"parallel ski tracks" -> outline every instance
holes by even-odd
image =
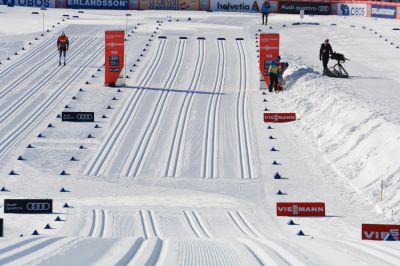
[[[132,93],[121,111],[119,116],[116,121],[96,155],[89,164],[89,165],[85,172],[85,175],[92,176],[97,176],[101,174],[110,159],[110,154],[112,150],[118,147],[118,143],[122,140],[123,135],[126,128],[134,118],[141,98],[142,90],[139,89]],[[148,66],[143,77],[139,83],[139,87],[145,87],[151,82],[164,56],[167,40],[165,39],[160,39],[157,50],[153,57],[151,62]]]
[[[206,49],[205,44],[205,40],[199,40],[198,43],[197,55],[197,59],[194,70],[194,73],[191,80],[188,91],[185,96],[181,105],[178,112],[178,120],[175,127],[174,131],[173,138],[169,151],[165,167],[164,168],[164,176],[170,176],[174,177],[180,175],[177,172],[178,165],[182,154],[182,142],[184,138],[187,127],[187,119],[191,109],[193,102],[194,97],[194,93],[199,87],[200,81],[204,70],[205,62]]]
[[[10,82],[9,85],[4,87],[0,92],[0,99],[4,98],[7,94],[13,91],[26,80],[36,72],[38,72],[39,76],[43,74],[45,72],[42,67],[45,65],[51,66],[52,64],[54,67],[54,62],[50,59],[55,57],[58,55],[55,53],[48,53],[45,57],[41,58],[41,60],[35,64],[30,66],[27,71],[23,72],[22,74],[18,75],[18,77]],[[76,48],[76,50],[85,49],[85,45],[92,43],[88,41],[82,45],[81,46]],[[74,38],[70,41],[71,45],[79,38]],[[48,75],[52,75],[50,74],[54,72],[49,72]],[[53,71],[55,70],[53,67]]]
[[[91,224],[88,235],[90,237],[96,237],[101,238],[106,236],[107,220],[107,215],[105,210],[103,209],[97,210],[99,209],[93,209],[91,213],[92,213],[92,219]]]
[[[44,87],[49,82],[56,79],[56,74],[60,73],[63,69],[63,66],[54,68],[41,78],[41,79],[28,89],[24,90],[19,96],[18,98],[14,100],[14,104],[7,107],[0,115],[0,124],[5,122],[6,120],[10,119],[16,114],[18,109],[24,107],[24,104],[34,99],[34,95]],[[85,54],[90,48],[94,47],[100,43],[99,41],[94,43],[93,42],[94,39],[88,39],[82,46],[78,48],[79,52],[72,54],[70,59],[72,63],[77,59],[78,59],[81,54]],[[40,78],[41,76],[42,72],[38,72]],[[21,82],[15,85],[17,87]]]
[[[239,90],[237,95],[236,104],[237,135],[238,157],[238,164],[240,175],[242,179],[246,179],[257,178],[254,171],[253,166],[252,154],[251,149],[250,136],[248,130],[247,103],[246,95],[247,85],[247,63],[245,50],[243,46],[243,41],[237,39],[237,46],[239,54],[240,75],[239,86]]]
[[[203,150],[200,176],[203,178],[218,178],[218,159],[217,153],[219,121],[219,110],[221,94],[224,84],[226,68],[226,54],[225,41],[221,40],[217,40],[218,48],[218,61],[216,71],[217,75],[214,84],[212,94],[208,102],[205,123],[206,123],[204,135]]]
[[[26,119],[23,119],[20,124],[15,126],[13,130],[1,140],[0,147],[0,156],[2,156],[7,149],[15,142],[25,133],[32,129],[32,128],[39,119],[41,117],[46,114],[46,111],[51,107],[58,103],[58,102],[65,92],[68,87],[78,78],[84,68],[91,63],[102,53],[103,49],[102,44],[98,45],[90,50],[93,51],[86,58],[86,60],[82,59],[82,64],[66,79],[64,79],[64,82],[55,90],[46,99],[27,115]]]
[[[183,210],[184,216],[185,216],[190,227],[197,238],[213,238],[209,231],[205,226],[200,216],[197,212],[193,211],[192,212],[184,211]]]
[[[154,108],[143,133],[131,151],[125,164],[122,171],[122,176],[134,177],[139,175],[148,151],[148,146],[151,141],[158,124],[161,119],[163,115],[164,108],[167,101],[170,93],[169,89],[171,89],[177,80],[178,74],[180,71],[185,54],[186,46],[186,40],[180,38],[178,46],[177,53],[175,56],[175,61],[170,70],[164,83],[163,87],[164,89],[159,96],[156,103]]]
[[[139,213],[143,231],[143,235],[145,239],[156,238],[163,239],[162,233],[160,228],[156,221],[155,216],[153,211],[149,210],[148,211],[140,210]]]

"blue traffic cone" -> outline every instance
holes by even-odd
[[[272,147],[270,151],[279,151],[273,147]]]
[[[16,159],[19,160],[25,160],[21,155]]]
[[[284,194],[281,190],[277,190],[279,191],[275,194],[280,195],[284,195]]]
[[[280,174],[278,172],[274,175],[274,179],[281,179],[282,178]]]
[[[66,190],[63,186],[60,190],[60,192],[71,192],[68,190]]]
[[[274,160],[272,164],[273,165],[280,165]]]
[[[302,230],[298,230],[300,231],[296,234],[299,236],[305,236],[304,232]]]
[[[64,170],[62,170],[60,174],[61,175],[70,175]]]
[[[286,223],[289,225],[298,225],[291,219]]]
[[[58,216],[57,216],[54,221],[64,221]]]
[[[79,149],[87,149],[82,145],[81,146],[80,144]]]
[[[8,192],[10,191],[3,186],[0,191],[3,192]]]
[[[10,175],[19,175],[13,170],[11,170],[9,174]]]
[[[37,230],[33,230],[35,231],[31,234],[34,235],[39,235],[38,231]]]
[[[80,160],[76,159],[73,155],[70,159],[70,161],[78,161]]]
[[[67,204],[69,203],[65,203],[63,206],[63,208],[72,208]]]
[[[51,224],[47,224],[44,228],[45,229],[54,229],[49,225]]]
[[[269,125],[267,129],[274,129]]]

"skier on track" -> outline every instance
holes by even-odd
[[[64,67],[66,64],[66,52],[68,51],[69,47],[69,42],[68,38],[63,31],[60,36],[58,38],[57,42],[57,46],[59,53],[59,65],[61,65],[61,57],[63,53],[64,59]]]
[[[329,57],[333,52],[332,48],[329,42],[329,39],[326,39],[324,43],[321,44],[320,53],[319,57],[321,62],[322,59],[323,67],[323,75],[325,75],[328,67]]]
[[[261,9],[262,17],[262,25],[267,25],[268,20],[268,16],[270,12],[271,8],[271,6],[269,2],[267,1],[269,0],[265,0],[262,5]]]
[[[268,74],[270,78],[269,88],[269,92],[276,91],[278,91],[278,80],[279,74],[280,56],[277,56],[272,62],[269,67]]]

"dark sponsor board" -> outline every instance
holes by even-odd
[[[129,1],[127,0],[68,0],[68,7],[70,8],[85,9],[118,9],[122,10],[130,8],[129,7]]]
[[[62,121],[65,122],[94,122],[94,112],[62,112]]]
[[[3,226],[4,228],[3,224],[3,220],[4,219],[0,218],[0,237],[3,237],[4,236],[3,231]]]
[[[300,10],[304,10],[305,14],[312,15],[330,15],[331,11],[331,5],[328,3],[323,3],[301,2],[290,2],[280,1],[279,4],[279,9],[280,13],[293,14],[299,14]]]
[[[372,5],[371,6],[371,15],[372,17],[387,18],[392,18],[392,19],[396,18],[396,7],[394,6],[378,5],[374,4]]]
[[[52,206],[53,202],[52,199],[4,199],[4,213],[8,213],[29,214],[48,214],[53,212]]]

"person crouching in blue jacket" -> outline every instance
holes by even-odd
[[[269,0],[265,0],[262,5],[261,9],[262,17],[262,25],[267,25],[268,20],[268,16],[271,10],[271,6],[269,2],[267,1]]]

